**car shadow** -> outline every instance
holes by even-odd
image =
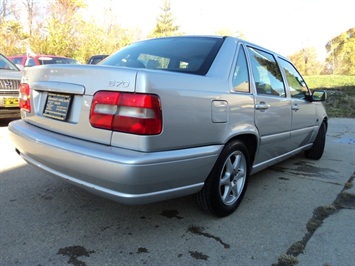
[[[15,115],[17,116],[2,118],[0,116],[0,127],[7,127],[10,122],[16,120],[20,119],[20,116],[19,116]]]

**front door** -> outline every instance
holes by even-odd
[[[308,143],[312,135],[313,131],[318,129],[314,126],[317,125],[317,120],[314,103],[313,103],[305,98],[311,94],[303,79],[294,66],[289,62],[281,58],[279,62],[283,70],[286,77],[288,87],[290,91],[292,103],[292,118],[291,135],[291,139],[290,144],[292,149],[296,149]]]

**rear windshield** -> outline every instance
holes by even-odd
[[[50,64],[78,64],[78,63],[75,59],[67,58],[45,57],[39,57],[38,60],[41,65]]]
[[[224,40],[223,38],[213,37],[166,37],[138,42],[126,47],[109,57],[103,62],[98,64],[104,65],[154,69],[178,72],[182,72],[201,75],[205,75],[209,69]]]

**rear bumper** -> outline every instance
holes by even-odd
[[[218,156],[223,146],[217,145],[169,151],[146,153],[113,147],[73,138],[47,131],[27,123],[22,120],[17,120],[9,124],[10,137],[15,145],[17,152],[29,163],[36,166],[45,171],[99,195],[127,204],[142,204],[174,198],[198,192],[202,187]]]

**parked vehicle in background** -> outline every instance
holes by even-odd
[[[195,194],[200,207],[219,216],[225,216],[234,212],[244,196],[250,175],[303,151],[307,158],[319,159],[323,153],[328,122],[327,115],[322,102],[326,96],[324,90],[312,94],[301,75],[288,59],[257,45],[233,37],[181,36],[154,39],[137,42],[115,53],[97,66],[85,65],[50,65],[39,68],[26,68],[20,90],[21,120],[11,122],[9,126],[10,134],[18,153],[28,162],[56,176],[100,195],[128,204],[141,204]]]
[[[25,67],[30,67],[39,65],[54,64],[80,64],[78,61],[72,58],[65,57],[61,56],[47,55],[30,55],[32,56],[24,55],[17,55],[13,56],[8,57],[13,63],[22,65]]]
[[[93,55],[95,56],[91,56],[87,62],[87,64],[96,64],[100,62],[107,57],[109,56],[107,55]]]
[[[19,92],[19,88],[22,74],[20,69],[3,55],[0,53],[0,118],[20,116],[19,103],[18,104]]]

